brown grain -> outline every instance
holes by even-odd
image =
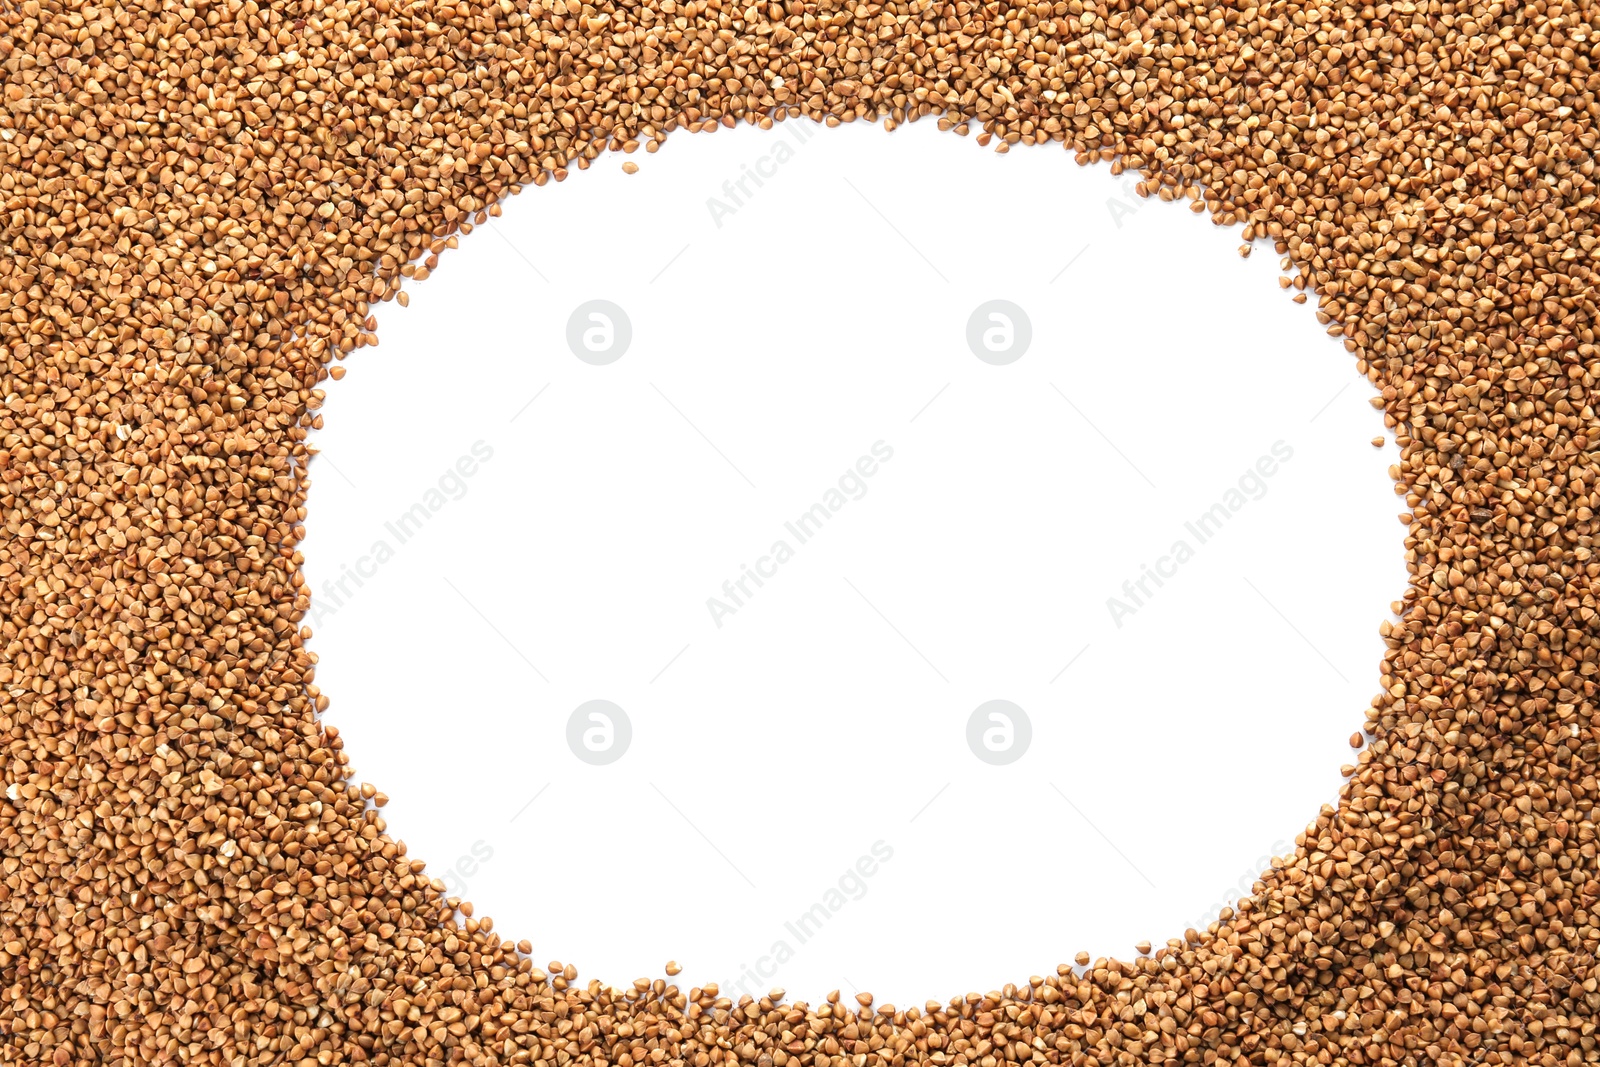
[[[150,0],[112,5],[9,0],[0,4],[0,357],[3,794],[0,804],[0,1051],[18,1064],[537,1064],[543,1067],[902,1067],[906,1064],[1582,1064],[1597,1062],[1596,641],[1595,249],[1596,9],[1572,3],[1190,4],[899,2],[876,4],[422,0]],[[300,545],[322,382],[373,338],[372,306],[433,271],[456,234],[499,214],[501,199],[677,131],[800,120],[905,122],[927,117],[998,150],[1054,143],[1245,233],[1289,260],[1290,283],[1373,386],[1395,442],[1410,585],[1382,632],[1387,650],[1347,785],[1238,907],[1132,961],[1078,959],[1019,985],[906,1009],[727,998],[657,980],[580,986],[572,964],[544,968],[429,881],[350,774],[308,651]],[[1018,875],[1017,897],[1048,908],[1049,890]]]

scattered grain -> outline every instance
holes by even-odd
[[[0,361],[0,593],[5,602],[0,709],[7,786],[0,807],[0,1048],[7,1063],[595,1067],[999,1067],[1014,1064],[1573,1065],[1597,1062],[1596,675],[1600,674],[1595,302],[1596,9],[1557,0],[1488,5],[1415,0],[1366,6],[1117,3],[765,4],[487,0],[196,0],[192,3],[13,0],[0,6]],[[308,650],[300,543],[322,383],[373,337],[372,306],[434,270],[456,234],[499,214],[506,195],[581,171],[607,149],[745,122],[906,122],[925,117],[998,150],[1051,143],[1138,177],[1140,194],[1186,202],[1289,260],[1292,292],[1350,352],[1394,438],[1410,584],[1391,621],[1359,755],[1342,788],[1235,909],[1134,961],[1077,959],[1028,984],[905,1010],[721,999],[717,987],[578,985],[574,965],[532,966],[530,942],[503,942],[386,833],[375,790],[346,788],[351,771]]]

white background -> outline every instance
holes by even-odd
[[[834,987],[904,1004],[1023,981],[1085,950],[1122,956],[1214,919],[1335,795],[1378,678],[1379,625],[1403,590],[1402,528],[1386,469],[1397,457],[1351,356],[1281,290],[1270,244],[1241,260],[1239,236],[1052,146],[996,155],[924,123],[897,131],[788,125],[676,138],[627,177],[619,156],[507,203],[504,217],[466,237],[405,308],[382,308],[379,349],[359,352],[328,400],[307,525],[320,681],[362,777],[389,793],[389,829],[505,936],[618,985],[680,959],[688,980],[814,999]],[[967,717],[989,699],[1013,700],[1032,720],[1032,746],[1007,767],[984,764],[966,746]],[[582,363],[566,346],[568,315],[596,297],[618,304],[631,322],[632,344],[609,366]],[[616,763],[591,767],[567,748],[568,715],[597,697],[626,709],[633,742]],[[1033,341],[1012,365],[982,363],[965,341],[969,314],[996,297],[1025,309]],[[784,531],[881,440],[894,454],[804,546]],[[1278,441],[1293,451],[1219,534],[1201,546],[1183,525],[1219,502]],[[796,551],[719,629],[705,603],[781,538]],[[1196,554],[1118,627],[1106,603],[1182,538]],[[384,524],[429,499],[442,507],[403,545]],[[722,189],[766,157],[764,184],[735,206]],[[807,941],[785,926],[817,904],[841,904]],[[493,456],[428,497],[475,442]],[[892,857],[828,895],[877,841]]]

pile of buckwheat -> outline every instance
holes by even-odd
[[[0,0],[0,296],[3,655],[0,659],[0,1061],[19,1064],[536,1064],[542,1067],[901,1067],[905,1064],[1591,1064],[1597,1062],[1596,704],[1596,378],[1596,5],[1550,3],[1318,5],[899,2],[880,4],[663,0],[589,5],[573,0],[152,0],[109,4]],[[999,148],[1055,142],[1077,158],[1140,171],[1143,189],[1276,244],[1287,278],[1375,386],[1404,458],[1394,470],[1410,574],[1349,782],[1239,909],[1131,960],[1070,964],[1004,989],[918,1006],[730,1000],[658,978],[614,989],[533,959],[433,886],[352,780],[302,630],[307,435],[337,360],[374,341],[369,313],[517,190],[685,129],[798,120],[903,122],[925,116]],[[1050,891],[1017,873],[1017,897],[1050,908]]]

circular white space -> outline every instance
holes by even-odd
[[[359,353],[325,405],[306,544],[320,682],[361,774],[393,797],[384,818],[436,878],[536,954],[616,984],[683,960],[686,981],[815,998],[834,987],[904,1003],[1021,981],[1086,951],[1122,955],[1212,921],[1335,795],[1377,680],[1380,623],[1404,588],[1402,537],[1379,417],[1351,356],[1281,290],[1270,245],[1241,260],[1238,236],[1051,146],[996,156],[924,123],[897,131],[791,123],[676,139],[626,177],[615,155],[564,183],[527,192],[462,241],[410,303],[379,312],[381,347]]]

